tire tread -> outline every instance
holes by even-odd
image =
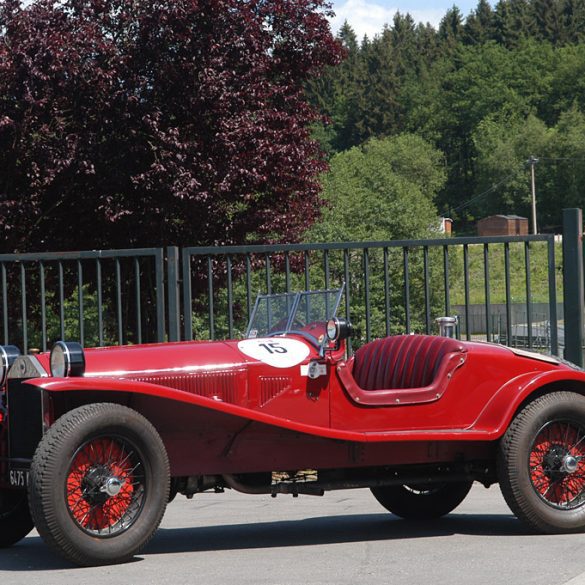
[[[50,427],[36,449],[31,467],[31,474],[29,492],[29,506],[37,530],[48,545],[74,564],[82,566],[90,566],[123,562],[129,560],[150,541],[162,520],[164,508],[150,534],[131,553],[110,562],[104,559],[96,560],[87,556],[76,547],[62,529],[51,504],[51,488],[47,489],[47,477],[56,464],[58,456],[72,430],[98,416],[105,416],[126,411],[129,416],[139,416],[142,424],[149,426],[158,438],[156,430],[149,421],[130,408],[112,403],[91,403],[67,412]],[[164,458],[166,465],[164,472],[167,478],[171,475],[164,445],[160,439],[160,447],[165,454]],[[168,498],[168,483],[165,503]]]
[[[534,506],[526,495],[522,480],[522,468],[516,463],[523,458],[522,447],[522,439],[540,414],[544,411],[560,405],[573,406],[576,400],[582,402],[585,410],[585,397],[576,393],[564,391],[559,391],[542,395],[526,405],[515,417],[500,441],[497,464],[500,487],[503,496],[507,504],[516,517],[523,521],[531,532],[542,533],[561,533],[581,532],[584,527],[563,527],[553,524],[542,516],[538,508]],[[547,505],[542,501],[543,506]]]

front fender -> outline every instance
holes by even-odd
[[[231,417],[239,418],[243,421],[253,421],[275,427],[283,428],[301,433],[315,435],[327,438],[362,442],[367,440],[367,433],[330,429],[332,428],[316,426],[276,416],[195,394],[151,383],[131,380],[108,378],[92,378],[73,377],[69,378],[43,378],[27,380],[27,384],[41,388],[50,393],[75,392],[103,392],[105,401],[107,401],[107,393],[114,392],[136,394],[165,399],[181,404],[189,404],[203,409],[216,411]]]
[[[521,405],[533,395],[541,395],[549,386],[551,391],[562,389],[575,391],[585,395],[585,372],[574,371],[566,369],[536,373],[532,372],[520,375],[504,384],[492,397],[474,422],[468,430],[489,434],[496,440],[503,435]],[[562,384],[566,383],[565,389]]]

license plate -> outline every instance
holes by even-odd
[[[9,473],[9,482],[12,487],[19,488],[27,488],[29,480],[29,470],[11,469]]]

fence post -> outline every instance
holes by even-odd
[[[168,314],[169,328],[168,337],[169,341],[180,341],[180,310],[179,291],[180,287],[179,278],[179,251],[177,246],[167,247],[167,276],[168,298]]]
[[[564,306],[565,358],[579,366],[583,367],[583,347],[585,302],[584,285],[583,250],[582,240],[583,236],[583,230],[582,209],[563,209],[563,266]]]

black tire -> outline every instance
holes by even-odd
[[[34,527],[29,510],[26,491],[0,490],[0,548],[6,548],[11,546],[25,537]]]
[[[511,511],[533,531],[545,533],[570,533],[583,531],[585,527],[585,396],[570,392],[556,392],[539,397],[522,409],[515,417],[500,442],[498,458],[498,474],[502,493]]]
[[[96,403],[77,408],[65,414],[52,425],[39,444],[33,458],[30,475],[29,494],[30,510],[38,532],[49,545],[67,559],[77,565],[86,566],[113,564],[129,560],[147,544],[160,524],[167,504],[170,480],[169,465],[164,445],[152,424],[136,411],[116,404]]]
[[[389,486],[376,487],[371,489],[374,496],[382,506],[395,515],[405,519],[414,520],[425,520],[439,518],[453,511],[465,498],[471,489],[473,481],[461,481],[433,484],[420,484]]]

